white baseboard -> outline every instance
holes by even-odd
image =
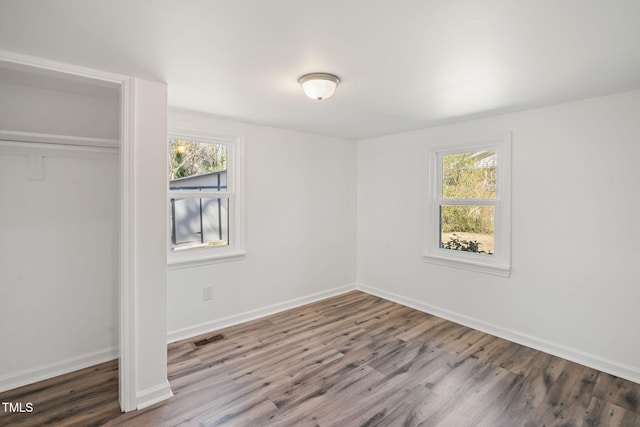
[[[595,355],[519,332],[497,326],[474,318],[437,307],[406,297],[363,284],[358,284],[357,289],[375,296],[407,306],[486,333],[577,363],[640,384],[640,368],[624,364]]]
[[[252,320],[270,315],[307,304],[355,290],[357,286],[354,284],[348,285],[324,291],[278,303],[257,309],[218,319],[169,332],[168,335],[168,342],[171,343],[235,325]]]
[[[139,410],[155,404],[164,400],[171,398],[173,394],[168,381],[165,382],[156,386],[148,388],[137,393],[136,398],[136,409]]]
[[[24,370],[0,376],[0,392],[9,390],[71,372],[116,359],[118,358],[119,353],[117,348],[113,347],[106,349],[89,353],[57,362],[52,364]]]

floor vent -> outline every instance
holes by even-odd
[[[223,334],[218,334],[196,341],[194,341],[193,344],[196,348],[202,347],[211,343],[219,341],[225,338]]]

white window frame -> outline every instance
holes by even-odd
[[[429,149],[427,154],[429,191],[427,200],[426,217],[426,246],[423,257],[426,262],[501,276],[509,277],[511,269],[511,132],[503,136],[486,138],[434,146]],[[442,197],[442,157],[446,155],[480,150],[495,150],[497,154],[496,177],[496,199],[446,199]],[[490,255],[440,248],[440,208],[444,205],[478,205],[495,207],[495,216],[494,253]]]
[[[245,242],[244,173],[244,135],[220,134],[199,129],[171,128],[168,130],[167,151],[167,171],[169,167],[169,140],[174,139],[182,139],[206,143],[227,145],[227,191],[223,192],[215,191],[215,192],[180,190],[169,190],[169,180],[167,180],[167,207],[168,211],[167,232],[167,261],[169,270],[243,259],[246,257]],[[175,251],[171,250],[170,202],[172,198],[201,198],[204,197],[227,198],[229,202],[229,244],[225,246],[216,246],[208,248],[198,248]]]

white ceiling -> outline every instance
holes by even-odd
[[[169,104],[173,107],[198,111],[238,120],[352,139],[362,139],[476,117],[619,92],[640,89],[640,0],[268,0],[0,0],[0,49],[130,75],[167,81],[169,89]],[[306,99],[296,80],[309,72],[331,72],[343,79],[333,98],[323,101]]]

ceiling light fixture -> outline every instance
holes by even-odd
[[[340,80],[336,75],[325,73],[311,73],[300,77],[299,81],[306,95],[310,98],[318,100],[326,99],[332,96]]]

